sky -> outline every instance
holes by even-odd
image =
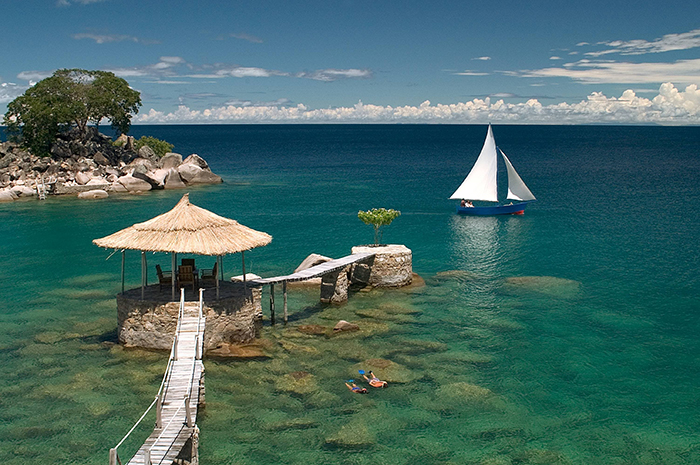
[[[406,1],[324,0],[165,1],[145,0],[0,0],[0,111],[4,114],[10,101],[60,67],[108,70],[127,80],[131,87],[141,92],[143,105],[133,123],[316,123],[333,122],[384,123],[630,124],[699,125],[700,113],[700,2],[676,1],[504,1],[478,2],[461,0]]]

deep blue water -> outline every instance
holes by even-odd
[[[262,338],[274,341],[269,361],[238,362],[207,360],[207,408],[201,419],[201,463],[517,463],[636,464],[700,462],[698,339],[700,223],[695,207],[700,201],[700,127],[495,126],[494,137],[537,198],[523,216],[495,218],[458,217],[448,197],[466,176],[480,150],[487,129],[483,126],[395,125],[295,125],[223,126],[133,126],[133,136],[150,135],[172,142],[179,154],[199,153],[225,181],[224,185],[189,189],[191,202],[274,236],[271,245],[245,254],[250,271],[265,276],[289,273],[311,252],[340,258],[354,245],[371,242],[373,229],[357,220],[357,211],[377,207],[395,208],[403,213],[384,233],[384,242],[405,244],[413,250],[413,270],[426,279],[426,286],[408,293],[399,291],[358,295],[342,308],[319,308],[316,294],[300,291],[291,295],[292,328],[263,328]],[[91,202],[63,198],[0,204],[0,254],[7,266],[0,268],[0,361],[7,375],[0,382],[0,456],[2,463],[101,463],[157,391],[166,355],[113,347],[119,263],[90,241],[161,213],[173,207],[183,192],[163,191]],[[361,399],[350,394],[342,384],[359,361],[384,357],[411,371],[410,381]],[[340,318],[386,324],[372,338],[340,340],[299,339],[293,326],[302,323],[332,324]],[[305,369],[319,380],[313,395],[289,393],[280,383],[286,373]],[[367,443],[360,452],[332,446],[333,438],[352,430]],[[140,264],[136,253],[128,257],[128,281],[138,285]],[[313,356],[282,348],[280,339],[303,344],[319,352]],[[374,311],[389,304],[416,311],[400,318]],[[225,274],[240,274],[239,257],[225,258]],[[440,342],[440,347],[416,351],[415,341]],[[151,260],[169,265],[169,256],[155,255]]]

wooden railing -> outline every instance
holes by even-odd
[[[185,307],[185,292],[184,287],[181,292],[177,326],[166,369],[158,391],[153,401],[124,437],[115,447],[109,450],[109,465],[122,465],[117,449],[126,441],[155,405],[156,417],[155,430],[163,430],[152,445],[156,444],[184,406],[185,410],[186,423],[187,427],[193,427],[194,423],[190,403],[195,376],[196,362],[202,358],[203,342],[200,337],[203,317],[203,293],[204,289],[200,289],[198,312],[197,335],[195,344],[195,356],[193,360],[190,381],[187,393],[170,420],[164,427],[162,420],[162,404],[167,394],[172,374],[173,362],[178,361],[178,341],[180,337]],[[144,464],[151,465],[151,447],[145,450]]]

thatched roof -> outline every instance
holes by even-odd
[[[105,248],[184,253],[216,256],[241,252],[269,244],[273,238],[266,233],[254,230],[240,224],[236,221],[222,217],[190,203],[188,194],[185,194],[175,207],[170,211],[145,222],[136,224],[113,234],[93,241],[97,246]]]

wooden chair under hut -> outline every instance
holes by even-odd
[[[173,209],[150,220],[136,224],[110,235],[93,241],[97,246],[122,251],[122,293],[124,293],[124,274],[125,250],[141,250],[142,272],[141,299],[144,299],[147,276],[146,252],[171,252],[172,270],[177,270],[177,254],[216,256],[216,270],[213,274],[218,300],[219,296],[219,273],[221,269],[221,258],[225,255],[241,252],[244,278],[245,276],[245,262],[244,251],[269,244],[272,238],[269,234],[246,227],[234,220],[222,217],[189,202],[189,194],[185,194]],[[176,301],[177,273],[170,272],[170,283],[172,290],[171,300]],[[162,286],[161,273],[165,278],[165,272],[159,271],[159,282]]]

